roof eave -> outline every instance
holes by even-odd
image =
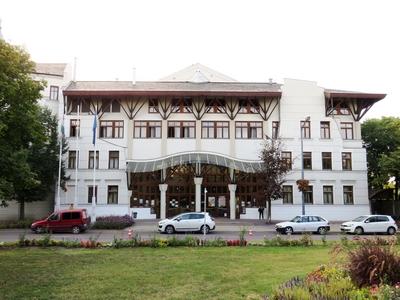
[[[378,101],[384,99],[386,96],[386,94],[380,94],[360,93],[346,93],[330,92],[326,92],[325,95],[326,97],[331,98],[345,98],[352,99],[371,100]]]

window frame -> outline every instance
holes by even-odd
[[[89,150],[88,161],[88,169],[93,169],[94,163],[94,152],[93,150]],[[99,150],[96,150],[96,169],[99,169]]]
[[[302,193],[304,193],[304,204],[309,205],[310,205],[314,204],[313,199],[313,187],[314,186],[310,185],[306,188],[308,189]],[[311,201],[308,201],[309,200]]]
[[[301,138],[304,139],[311,139],[311,121],[300,121],[301,131]]]
[[[162,122],[156,120],[152,121],[146,120],[141,121],[137,120],[139,121],[134,121],[133,136],[133,138],[138,139],[161,139],[162,137]],[[151,133],[153,132],[152,128],[155,128],[155,134],[153,137]],[[157,136],[157,128],[159,128],[159,136]],[[140,136],[136,136],[138,132]],[[144,128],[144,132],[142,131]]]
[[[282,202],[284,204],[293,204],[293,186],[291,185],[283,185],[282,188],[282,195],[283,193]],[[287,188],[290,190],[285,190],[285,188]]]
[[[350,152],[342,152],[342,170],[347,171],[352,171],[352,153]]]
[[[80,135],[80,120],[78,119],[70,119],[70,126],[69,137],[79,137]],[[75,134],[72,134],[73,133]]]
[[[123,139],[124,137],[124,120],[100,120],[99,129],[99,138],[110,139]],[[111,128],[111,136],[108,135],[108,129]],[[110,126],[109,122],[110,123],[112,124]]]
[[[255,139],[253,140],[262,139],[263,137],[263,125],[262,121],[235,121],[235,139]],[[256,137],[252,137],[252,133],[254,128],[256,129],[256,133]],[[255,126],[251,126],[252,122],[254,124],[260,125],[256,127]],[[240,137],[238,134],[238,129],[240,129]],[[243,137],[243,133],[245,133],[246,137]],[[259,134],[261,136],[257,137]],[[245,126],[242,125],[247,125]]]
[[[201,124],[201,129],[202,139],[228,139],[230,138],[229,129],[229,121],[202,121]],[[219,130],[217,129],[222,129],[222,137],[218,137],[218,134]],[[204,126],[207,124],[211,124],[213,126]],[[205,136],[205,134],[204,129],[206,129],[207,136]],[[211,137],[209,133],[213,132]],[[224,134],[225,132],[227,135],[226,137]],[[227,131],[223,130],[226,129]]]
[[[322,152],[321,155],[322,166],[322,170],[332,170],[332,152]],[[328,157],[329,159],[329,168],[325,168],[325,166],[324,162],[327,162],[328,161]],[[329,154],[329,157],[326,156],[325,158],[324,155],[325,154]]]
[[[280,123],[279,121],[272,121],[272,131],[271,136],[272,134],[272,139],[278,139],[279,135]]]
[[[87,199],[90,204],[92,203],[93,191],[93,185],[88,185],[88,199]],[[98,201],[98,187],[99,186],[95,185],[95,193],[96,198],[95,200],[97,205]]]
[[[77,169],[75,168],[79,167],[79,151],[75,150],[69,150],[68,153],[68,169]],[[71,156],[72,153],[76,154],[73,156]]]
[[[305,153],[303,150],[303,169],[308,170],[312,170],[312,152],[306,151]],[[306,162],[309,162],[309,164],[306,164]]]
[[[58,86],[50,85],[49,94],[49,100],[53,100],[58,101],[59,99],[59,88]],[[56,96],[54,99],[54,95],[56,95]]]
[[[334,203],[334,190],[332,185],[323,185],[323,204],[328,205],[333,205]],[[326,190],[326,188],[330,188],[330,190]]]
[[[108,185],[107,188],[107,204],[118,204],[119,185]]]
[[[170,139],[195,139],[196,137],[196,121],[168,121],[167,126],[167,138]],[[174,128],[173,133],[174,131],[174,136],[169,136],[171,131],[170,128]],[[186,128],[188,128],[189,136],[190,137],[185,136]],[[175,136],[175,132],[179,131],[179,136]],[[190,126],[185,126],[184,127],[185,123],[190,123]],[[193,136],[190,136],[191,131],[193,134]],[[173,126],[170,125],[173,124]]]
[[[292,170],[292,163],[293,165],[292,156],[292,152],[288,151],[282,151],[281,153],[281,157],[283,161],[284,159],[287,165],[289,170]],[[288,157],[286,157],[286,154],[288,154]]]
[[[346,205],[354,205],[354,187],[351,185],[343,185],[343,204]],[[346,188],[351,188],[347,191],[346,192]],[[350,199],[350,201],[347,200]]]
[[[193,99],[190,97],[185,97],[181,98],[175,98],[171,99],[171,113],[192,113],[193,111]]]
[[[341,126],[340,126],[342,138],[345,140],[354,140],[354,126],[353,122],[340,122]]]
[[[320,124],[320,133],[321,139],[329,139],[331,138],[330,131],[330,122],[328,121],[321,121]]]
[[[109,153],[109,158],[108,169],[119,169],[119,151],[117,150],[110,150]],[[111,155],[114,154],[117,153],[116,157]]]
[[[150,98],[148,101],[148,113],[159,113],[159,99],[157,98]]]

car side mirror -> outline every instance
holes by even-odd
[[[369,220],[365,220],[364,223],[369,223],[370,221]]]
[[[182,219],[180,218],[176,218],[176,222],[177,220],[178,222]]]

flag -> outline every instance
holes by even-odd
[[[96,137],[97,120],[97,112],[94,116],[93,127],[93,138],[92,142],[94,146],[95,145]]]

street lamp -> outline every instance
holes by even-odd
[[[206,234],[206,198],[207,190],[205,187],[204,192],[204,217],[203,232],[203,236],[205,242]]]
[[[301,121],[300,124],[300,129],[301,147],[301,179],[304,180],[304,169],[303,150],[303,130],[305,122],[307,122],[310,120],[310,116],[307,116],[304,121]],[[304,191],[302,191],[302,215],[305,215],[305,206],[304,195]]]

